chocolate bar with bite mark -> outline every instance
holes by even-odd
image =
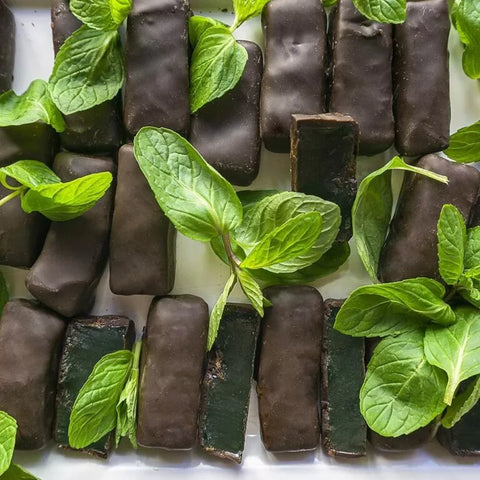
[[[335,8],[331,19],[332,31],[332,84],[330,96],[330,112],[338,112],[350,115],[358,122],[360,134],[359,155],[373,155],[384,151],[392,145],[395,135],[393,112],[392,59],[393,50],[392,41],[392,25],[370,21],[357,10],[352,0],[339,0]]]
[[[450,20],[447,0],[407,1],[407,17],[405,22],[394,27],[394,62],[393,67],[394,89],[394,104],[396,135],[395,146],[400,155],[417,156],[442,151],[449,145],[450,129],[449,56],[447,47],[450,27]]]
[[[142,126],[164,127],[169,128],[184,136],[188,134],[190,120],[188,51],[189,53],[188,34],[189,0],[134,0],[132,10],[128,18],[125,50],[126,68],[126,78],[124,104],[124,123],[128,133],[132,138]]]
[[[190,449],[195,445],[197,438],[197,421],[200,403],[200,397],[209,318],[208,306],[201,298],[191,295],[155,298],[150,307],[144,339],[140,376],[137,440],[139,444],[145,447],[156,447],[168,449]]]
[[[15,20],[12,12],[5,4],[3,0],[0,0],[0,94],[12,88],[15,49]]]
[[[248,61],[239,83],[222,97],[215,100],[204,106],[193,115],[191,122],[190,142],[200,152],[207,162],[229,181],[234,184],[244,186],[250,185],[257,175],[259,170],[261,145],[259,120],[260,88],[263,68],[263,59],[260,47],[253,42],[239,41],[242,46],[246,48],[248,55]]]
[[[267,149],[274,152],[288,153],[290,146],[290,123],[292,114],[318,114],[325,111],[326,71],[325,67],[327,50],[326,17],[322,2],[318,0],[276,0],[267,4],[263,11],[262,21],[265,38],[265,68],[262,82],[260,116],[261,134]]]
[[[107,260],[114,187],[110,187],[96,205],[79,217],[65,222],[52,222],[42,252],[26,277],[26,285],[31,294],[45,305],[67,317],[75,316],[89,311],[94,301],[95,290],[105,267]],[[53,168],[62,181],[69,181],[89,174],[106,171],[114,173],[115,169],[113,161],[107,158],[91,157],[68,153],[61,153],[56,156]]]
[[[5,411],[16,419],[18,425],[17,438],[15,447],[19,449],[31,450],[43,448],[51,438],[55,404],[55,396],[59,359],[66,326],[66,322],[58,315],[41,306],[36,302],[24,299],[14,299],[5,304],[0,322],[0,410]]]

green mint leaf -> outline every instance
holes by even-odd
[[[49,81],[49,93],[57,106],[65,115],[89,109],[115,97],[122,86],[124,81],[124,60],[118,32],[114,31],[103,32],[98,30],[94,30],[84,25],[72,34],[61,47],[56,57],[52,74]]]
[[[9,468],[0,476],[1,480],[39,480],[38,478],[18,465],[13,463],[11,463]]]
[[[456,207],[446,203],[442,208],[437,227],[439,268],[440,274],[443,280],[449,285],[456,285],[464,269],[464,251],[467,238],[465,221],[462,215]]]
[[[388,229],[391,217],[393,202],[393,197],[391,187],[391,170],[403,170],[420,174],[437,181],[448,184],[448,179],[444,176],[416,167],[406,164],[398,155],[381,168],[367,176],[360,184],[352,210],[352,218],[353,234],[357,250],[366,270],[373,282],[377,282],[377,271],[380,254]]]
[[[40,186],[40,185],[53,184],[61,182],[60,178],[47,166],[42,162],[34,160],[22,160],[1,168],[0,169],[0,181],[8,188],[10,188],[6,180],[7,176],[12,178],[24,186],[30,188],[34,188]]]
[[[322,231],[322,216],[317,212],[309,212],[297,216],[291,219],[268,234],[257,244],[243,261],[240,266],[244,268],[257,269],[268,267],[288,261],[310,250],[317,241]]]
[[[264,314],[264,305],[266,306],[270,303],[264,297],[260,287],[253,277],[248,272],[238,268],[237,272],[237,276],[241,286],[242,290],[254,308],[262,318]]]
[[[472,305],[480,309],[480,289],[474,287],[472,280],[461,276],[460,283],[463,286],[458,291],[462,298],[468,302]]]
[[[324,7],[331,7],[335,5],[338,1],[339,0],[322,0]]]
[[[241,191],[238,191],[237,194],[240,201],[244,210],[244,216],[246,212],[247,213],[261,201],[268,197],[272,196],[281,192],[277,190],[245,190]]]
[[[101,199],[110,186],[113,178],[111,172],[102,172],[92,174],[64,183],[55,183],[39,185],[30,189],[21,199],[21,204],[22,208],[26,213],[39,212],[48,218],[53,221],[66,221],[78,217],[94,206],[99,199]]]
[[[456,13],[456,24],[462,41],[465,45],[462,62],[464,71],[470,78],[476,79],[480,79],[480,0],[462,0],[458,6]]]
[[[4,276],[0,271],[0,316],[1,316],[3,309],[5,305],[9,300],[9,294],[7,284],[5,280]]]
[[[457,29],[457,20],[456,22],[457,13],[461,0],[448,0],[449,9],[453,26]]]
[[[233,0],[233,5],[235,16],[235,20],[233,25],[231,28],[232,32],[237,28],[244,22],[249,19],[257,16],[261,14],[265,5],[271,0]]]
[[[75,16],[90,28],[104,31],[115,30],[119,28],[130,12],[132,7],[132,0],[70,0],[70,9]]]
[[[353,0],[355,5],[359,11],[369,19],[380,22],[397,24],[402,23],[406,20],[406,0]]]
[[[465,248],[464,263],[465,268],[468,269],[474,268],[480,264],[480,226],[467,229],[467,239]]]
[[[477,265],[476,267],[469,269],[465,270],[463,274],[464,277],[473,279],[478,280],[480,280],[480,265]]]
[[[248,57],[246,49],[237,42],[227,27],[219,25],[208,28],[200,37],[192,53],[190,72],[190,104],[191,112],[194,113],[204,105],[217,98],[221,97],[228,91],[234,88],[242,76]]]
[[[65,130],[65,123],[63,117],[50,96],[47,82],[38,79],[33,81],[25,92],[18,97],[13,90],[8,91],[0,95],[0,127],[30,124],[39,121],[41,121],[52,126],[59,134]]]
[[[449,325],[455,322],[455,315],[450,306],[443,301],[445,290],[442,284],[432,279],[419,277],[414,279],[405,280],[397,282],[363,286],[356,289],[343,304],[337,315],[334,327],[342,333],[354,336],[379,337],[407,332],[419,327],[429,321],[442,325]]]
[[[454,398],[451,405],[447,409],[441,421],[442,426],[445,428],[451,428],[467,413],[475,406],[480,399],[480,377],[478,377],[470,383],[466,390],[461,393]]]
[[[213,26],[223,26],[225,25],[216,20],[209,17],[205,17],[197,15],[195,15],[189,18],[189,40],[192,47],[196,46],[202,34],[209,28]]]
[[[457,322],[447,328],[430,325],[427,329],[425,336],[425,353],[429,363],[444,370],[448,376],[448,383],[445,393],[444,401],[447,405],[451,405],[456,390],[461,381],[480,374],[480,312],[476,309],[469,306],[460,306],[455,311]]]
[[[113,430],[116,425],[116,406],[129,375],[133,359],[133,353],[125,349],[103,356],[95,365],[92,372],[78,394],[72,409],[68,432],[70,447],[78,449],[85,448]]]
[[[166,215],[181,233],[195,240],[207,242],[220,235],[227,233],[242,222],[242,207],[233,187],[205,161],[189,142],[173,131],[163,128],[144,127],[137,134],[134,141],[134,153],[140,167],[155,195],[157,201]]]
[[[376,348],[368,366],[364,383],[360,392],[360,406],[361,412],[370,428],[381,435],[389,437],[395,437],[410,433],[428,424],[444,410],[443,395],[447,381],[444,372],[429,364],[425,357],[423,345],[424,334],[422,330],[417,330],[394,337],[388,337],[382,340]]]
[[[445,152],[446,155],[453,160],[460,163],[470,163],[477,162],[479,158],[478,153],[480,149],[480,121],[474,124],[459,130],[450,137],[450,146]]]
[[[15,419],[3,411],[0,411],[0,475],[7,471],[10,465],[15,445],[17,428],[17,423]]]
[[[237,280],[236,274],[232,273],[226,283],[223,291],[212,310],[210,314],[209,322],[209,326],[207,340],[207,351],[211,350],[212,347],[217,336],[220,324],[224,309],[226,305],[228,297],[232,290]]]

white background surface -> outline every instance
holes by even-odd
[[[274,456],[263,449],[260,438],[256,400],[253,389],[243,464],[237,466],[204,454],[200,451],[176,453],[141,449],[135,453],[125,442],[107,461],[92,458],[72,452],[59,451],[53,444],[48,448],[39,452],[16,452],[14,460],[44,480],[82,480],[90,477],[99,480],[148,480],[156,478],[209,480],[220,479],[330,479],[343,480],[384,479],[403,479],[420,480],[434,476],[438,479],[460,478],[464,479],[477,478],[480,474],[480,460],[452,457],[434,441],[425,449],[409,453],[384,455],[371,451],[366,458],[351,460],[332,459],[323,454],[320,449],[310,454]],[[17,93],[22,93],[34,78],[48,79],[53,63],[53,50],[51,40],[49,3],[45,0],[6,0],[14,9],[17,29],[14,88]],[[210,252],[209,247],[178,235],[176,281],[173,293],[189,293],[201,296],[212,306],[221,291],[228,276],[228,269]],[[461,68],[461,47],[456,32],[452,32],[450,44],[451,62],[452,131],[480,120],[480,83],[467,79]],[[144,324],[151,297],[122,297],[112,295],[108,288],[107,271],[99,287],[93,314],[125,314],[135,320],[139,331]],[[352,256],[337,273],[315,283],[324,297],[345,297],[356,287],[369,282],[352,244]],[[250,188],[255,189],[269,188],[290,189],[288,155],[271,154],[263,151],[260,175]],[[229,23],[232,19],[232,14],[219,14],[218,7],[231,7],[227,0],[192,0],[192,8],[206,12]],[[10,268],[3,268],[13,296],[30,296],[24,286],[24,272]],[[253,40],[263,46],[260,22],[255,18],[236,31],[237,38]],[[360,178],[393,157],[394,151],[376,157],[359,159],[359,174]],[[244,301],[244,296],[236,288],[230,298],[234,301]]]

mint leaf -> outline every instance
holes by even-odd
[[[464,71],[470,78],[476,79],[480,79],[480,0],[462,0],[458,6],[456,13],[456,24],[462,41],[465,45],[462,62]]]
[[[113,430],[116,425],[116,406],[129,375],[133,359],[133,353],[125,349],[103,356],[95,365],[92,372],[78,394],[72,409],[68,431],[70,447],[78,449],[85,448]]]
[[[134,153],[140,167],[155,195],[157,201],[166,215],[181,233],[193,239],[206,242],[235,228],[242,220],[242,208],[233,188],[221,175],[216,172],[186,140],[173,131],[163,128],[144,127],[137,134],[134,141]]]
[[[449,325],[455,322],[455,315],[450,306],[443,301],[445,290],[442,284],[432,279],[419,277],[414,279],[405,280],[397,282],[363,286],[356,289],[343,304],[337,315],[334,328],[342,333],[354,336],[361,336],[374,337],[392,335],[407,332],[429,321],[444,325]]]
[[[420,174],[437,181],[448,183],[447,177],[416,167],[406,164],[399,156],[395,157],[383,167],[368,175],[360,184],[352,210],[352,218],[353,234],[357,250],[366,270],[373,282],[377,282],[377,272],[380,253],[383,245],[390,221],[393,203],[393,197],[391,187],[391,170],[403,170]]]
[[[406,20],[406,0],[353,0],[354,3],[358,10],[369,19],[380,22],[397,24],[402,23]]]
[[[65,123],[63,118],[49,94],[47,81],[37,79],[33,81],[25,92],[18,97],[13,90],[8,91],[0,95],[0,127],[23,125],[41,121],[52,126],[59,134],[65,130]]]
[[[6,180],[7,176],[12,178],[25,187],[32,188],[47,184],[53,184],[61,182],[60,178],[47,166],[42,162],[34,160],[22,160],[1,168],[0,169],[0,180],[2,184],[8,188],[16,189],[18,187],[11,187]]]
[[[410,433],[428,424],[445,409],[442,399],[447,380],[444,372],[429,364],[426,359],[423,346],[424,330],[416,330],[394,337],[388,337],[382,340],[376,348],[368,366],[364,383],[360,392],[360,410],[370,428],[381,435],[389,437],[395,437]]]
[[[15,445],[17,428],[17,423],[15,419],[3,411],[0,411],[0,475],[7,471],[10,465]]]
[[[225,285],[224,289],[221,295],[217,301],[210,314],[209,322],[209,326],[207,340],[207,351],[211,350],[212,347],[217,336],[220,324],[224,309],[226,305],[228,297],[232,290],[237,280],[236,275],[232,272]]]
[[[208,28],[200,37],[192,53],[190,72],[190,102],[191,112],[194,113],[204,105],[217,98],[221,97],[228,91],[234,88],[242,76],[248,57],[246,49],[237,43],[232,34],[227,27],[219,25]]]
[[[337,0],[323,0],[322,2],[325,8],[326,7],[331,7],[337,3],[339,1]]]
[[[244,210],[244,214],[250,211],[251,208],[255,207],[258,203],[266,198],[276,194],[281,193],[280,191],[271,189],[273,190],[246,190],[238,191],[237,194],[242,204]]]
[[[322,229],[322,216],[317,212],[309,212],[294,217],[265,236],[251,251],[240,266],[245,268],[256,269],[267,267],[285,262],[309,251],[317,241]]]
[[[209,28],[213,26],[223,26],[225,25],[216,20],[209,17],[195,15],[189,18],[189,40],[192,47],[196,46],[202,34]]]
[[[457,20],[456,22],[457,13],[461,0],[448,0],[449,8],[450,13],[453,26],[457,29]]]
[[[465,221],[462,215],[456,207],[446,203],[442,208],[437,227],[439,268],[440,274],[443,280],[449,285],[456,285],[464,269],[464,250],[467,237]]]
[[[464,260],[464,265],[466,269],[474,268],[480,264],[480,225],[469,229],[467,229],[467,237],[465,249]]]
[[[263,294],[258,284],[252,276],[246,271],[239,269],[237,272],[237,276],[243,291],[250,302],[260,316],[263,317],[264,313],[264,307],[266,299],[264,299]],[[267,302],[268,305],[268,299]]]
[[[476,288],[473,284],[472,280],[461,276],[461,281],[462,287],[458,291],[461,296],[464,299],[472,305],[480,309],[480,289]]]
[[[75,16],[90,28],[104,31],[115,30],[119,28],[130,12],[132,7],[132,0],[70,0],[70,9]]]
[[[460,163],[470,163],[477,162],[479,158],[478,153],[480,149],[480,121],[474,124],[459,130],[450,137],[450,146],[445,152],[446,155],[453,160]]]
[[[451,428],[467,413],[475,406],[480,399],[480,377],[478,377],[470,383],[467,389],[453,399],[451,406],[448,407],[441,421],[442,426],[445,428]]]
[[[9,469],[0,476],[1,480],[39,480],[39,479],[18,465],[11,463]]]
[[[31,188],[27,193],[22,196],[21,203],[22,208],[26,213],[39,212],[48,218],[53,221],[66,221],[78,217],[94,206],[99,199],[101,199],[110,186],[113,178],[111,172],[101,172],[92,174],[64,183],[55,183],[39,185]]]
[[[450,406],[457,388],[460,382],[480,373],[480,312],[476,309],[469,306],[460,306],[455,311],[457,322],[446,328],[441,328],[432,325],[427,328],[425,336],[425,353],[429,363],[444,370],[448,376],[448,382],[445,393],[444,402]]]
[[[91,29],[84,25],[72,34],[64,43],[57,54],[52,74],[49,81],[49,93],[57,106],[65,115],[89,109],[115,97],[123,85],[124,77],[124,60],[118,32],[114,31],[103,32]]]
[[[233,5],[235,16],[234,23],[230,30],[233,31],[237,28],[244,22],[249,19],[257,16],[261,14],[265,5],[271,0],[233,0]]]

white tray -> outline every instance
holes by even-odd
[[[381,454],[370,451],[366,458],[352,460],[332,459],[323,454],[320,448],[314,453],[297,455],[271,455],[264,450],[260,438],[256,397],[252,388],[251,402],[243,464],[237,466],[204,454],[199,450],[183,453],[178,453],[141,449],[135,452],[125,443],[106,461],[71,452],[60,451],[53,445],[39,452],[16,452],[14,460],[44,480],[83,480],[89,478],[100,480],[147,480],[156,478],[208,480],[223,479],[322,479],[351,480],[374,479],[403,479],[407,476],[412,480],[427,479],[434,475],[439,480],[455,478],[477,478],[480,473],[479,460],[453,457],[433,441],[426,449],[400,454]],[[14,12],[17,26],[14,89],[19,93],[23,92],[34,78],[48,79],[53,63],[53,51],[51,39],[49,2],[45,0],[7,0]],[[176,283],[172,293],[189,293],[201,296],[212,306],[220,293],[228,276],[228,270],[210,251],[208,246],[178,235]],[[480,120],[480,83],[467,79],[461,68],[462,48],[453,30],[450,41],[451,63],[452,131]],[[108,287],[108,271],[100,283],[93,314],[123,314],[135,319],[138,331],[144,324],[151,296],[124,297],[112,295]],[[356,287],[369,282],[352,244],[352,255],[346,264],[335,274],[314,284],[325,298],[344,298]],[[263,150],[259,177],[250,188],[254,189],[271,188],[290,189],[288,155],[272,154]],[[230,8],[230,0],[192,0],[192,8],[228,22],[232,21],[232,14],[219,12],[219,8]],[[24,272],[13,268],[3,268],[13,297],[30,297],[24,286]],[[259,19],[253,19],[236,31],[238,39],[254,40],[262,45],[262,33]],[[376,157],[359,159],[359,174],[360,178],[394,156],[394,150]],[[245,301],[242,292],[236,288],[230,298],[234,301]]]

